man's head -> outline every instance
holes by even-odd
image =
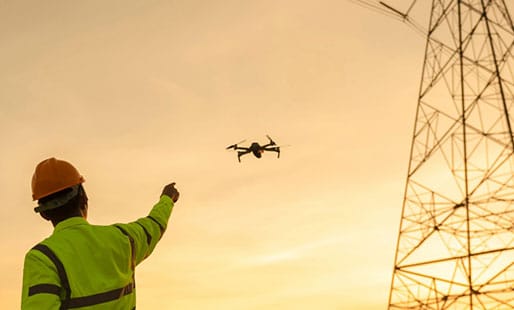
[[[82,185],[85,180],[73,166],[67,162],[53,158],[49,158],[39,163],[35,170],[32,180],[32,195],[33,199],[38,201],[38,205],[34,210],[40,213],[43,218],[51,221],[55,225],[61,221],[70,217],[81,216],[87,218],[87,196]]]

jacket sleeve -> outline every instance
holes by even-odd
[[[168,222],[174,204],[171,198],[165,195],[163,195],[157,203],[153,207],[148,216],[139,219],[133,222],[125,224],[115,224],[117,227],[126,232],[133,242],[135,261],[135,265],[137,265],[150,255],[161,238],[167,227]]]
[[[23,273],[22,295],[21,306],[21,310],[59,310],[61,305],[60,295],[61,293],[60,282],[55,265],[43,254],[34,250],[30,250],[25,257]]]

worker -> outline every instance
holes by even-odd
[[[88,206],[88,198],[83,186],[85,180],[74,166],[65,161],[50,157],[38,164],[32,177],[32,197],[39,203],[35,209],[44,219],[50,221],[54,227],[53,234],[35,246],[26,253],[24,264],[21,308],[42,310],[51,309],[135,309],[136,301],[134,268],[151,254],[166,229],[173,206],[177,202],[179,195],[174,182],[165,186],[159,200],[150,211],[149,215],[127,224],[115,224],[107,226],[92,225],[87,222]]]

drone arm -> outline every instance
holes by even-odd
[[[266,151],[272,151],[279,152],[279,148],[280,149],[278,146],[268,147],[264,146],[262,149]]]

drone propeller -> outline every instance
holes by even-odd
[[[225,148],[227,149],[227,150],[232,148],[233,149],[235,150],[237,148],[238,144],[240,144],[246,141],[247,140],[243,140],[235,144],[231,145]]]
[[[270,144],[272,145],[276,145],[276,144],[269,135],[266,135],[266,137],[270,140]]]

